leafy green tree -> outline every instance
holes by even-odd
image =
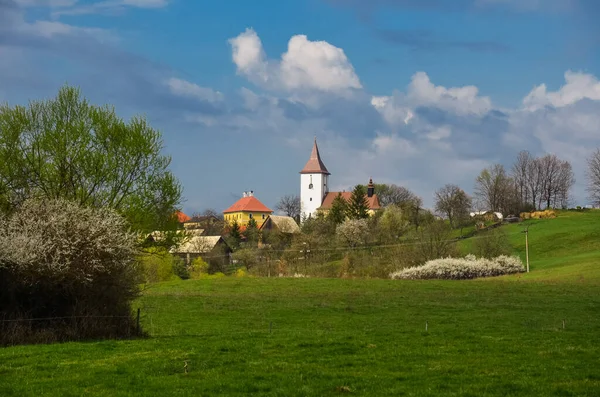
[[[252,218],[248,222],[244,234],[246,238],[246,241],[248,245],[255,245],[258,243],[258,239],[259,235],[258,226],[256,220]]]
[[[369,212],[368,214],[369,206],[364,187],[361,185],[356,185],[353,191],[348,204],[346,214],[349,219],[365,219],[369,217]]]
[[[334,199],[331,207],[327,215],[327,218],[336,225],[343,223],[346,218],[346,215],[348,204],[345,199],[344,200],[340,192]]]
[[[226,239],[228,244],[231,248],[232,250],[236,250],[239,246],[241,241],[242,236],[241,234],[240,227],[236,220],[234,220],[234,221],[230,227],[230,229]]]
[[[132,229],[144,232],[175,229],[177,224],[174,214],[181,199],[182,188],[176,178],[168,169],[171,158],[162,154],[163,145],[160,132],[152,128],[143,117],[135,117],[127,122],[120,118],[112,107],[91,105],[81,94],[79,89],[67,86],[63,86],[56,97],[48,100],[32,101],[26,106],[0,105],[0,209],[10,213],[28,198],[33,197],[54,199],[63,198],[87,207],[104,207],[113,209],[125,216]]]

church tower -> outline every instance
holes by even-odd
[[[315,136],[315,139],[310,158],[300,173],[301,175],[301,187],[300,191],[301,207],[301,217],[302,219],[314,216],[316,211],[321,205],[325,196],[329,191],[328,178],[330,174],[321,159]]]

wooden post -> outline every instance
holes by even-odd
[[[140,308],[137,309],[136,327],[136,333],[139,337],[140,333]]]

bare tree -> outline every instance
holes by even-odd
[[[597,148],[588,159],[588,169],[586,175],[588,182],[587,190],[589,195],[590,199],[594,205],[600,205],[600,148]]]
[[[467,215],[472,205],[472,202],[469,196],[458,186],[452,184],[448,184],[435,192],[436,201],[435,206],[436,211],[442,214],[448,218],[451,227],[454,228],[458,225],[458,220],[463,218],[465,213]]]
[[[276,205],[276,209],[295,219],[299,222],[300,212],[300,197],[296,195],[284,195],[279,201]]]
[[[513,165],[511,171],[511,176],[516,186],[521,205],[530,203],[530,196],[529,185],[530,171],[533,166],[534,158],[528,151],[521,151],[518,155],[517,159]]]
[[[488,210],[502,212],[509,212],[514,204],[515,190],[515,186],[513,181],[506,173],[504,166],[497,164],[483,170],[476,180],[475,189],[475,194],[480,201],[485,204]]]
[[[375,192],[377,195],[380,203],[383,208],[389,205],[404,205],[408,203],[414,203],[418,201],[418,197],[412,192],[408,189],[404,187],[393,184],[375,184]]]
[[[569,193],[575,181],[571,165],[568,161],[561,161],[555,154],[548,154],[543,157],[538,159],[540,165],[539,169],[541,181],[541,185],[539,203],[538,208],[544,201],[546,208],[557,207],[562,207],[568,204]]]

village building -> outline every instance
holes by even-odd
[[[200,229],[186,231],[187,237],[182,244],[169,250],[171,253],[180,257],[189,265],[196,258],[201,257],[205,262],[217,265],[224,265],[229,263],[229,256],[232,250],[222,236],[203,236]]]
[[[269,215],[269,216],[265,221],[260,228],[260,231],[276,231],[282,233],[289,234],[300,233],[300,228],[296,222],[292,217],[286,216]]]
[[[316,215],[317,211],[326,212],[330,209],[335,198],[339,195],[349,202],[352,192],[333,192],[329,190],[330,183],[329,178],[331,174],[327,169],[322,160],[319,151],[317,143],[315,138],[310,158],[304,167],[300,172],[301,176],[300,180],[301,186],[300,192],[301,206],[301,219],[305,219]],[[368,210],[371,215],[381,208],[378,197],[375,193],[374,185],[372,179],[370,179],[366,195],[369,209]]]
[[[245,227],[251,219],[255,220],[258,227],[261,227],[269,215],[270,215],[274,212],[267,207],[259,200],[255,197],[253,191],[248,192],[244,192],[242,197],[230,207],[223,211],[224,219],[227,224],[231,225],[235,222],[242,227]]]

